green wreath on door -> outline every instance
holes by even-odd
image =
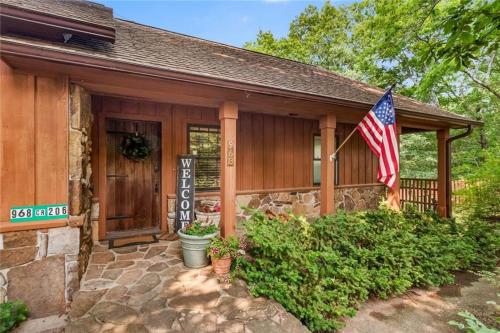
[[[152,153],[152,149],[149,143],[146,138],[142,135],[137,133],[133,134],[125,135],[119,147],[119,150],[125,158],[137,162],[145,160]]]

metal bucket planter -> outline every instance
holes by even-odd
[[[183,253],[184,266],[191,268],[198,268],[207,266],[209,263],[209,258],[206,250],[210,243],[211,239],[217,236],[219,232],[217,232],[203,236],[198,236],[188,235],[179,230],[178,233],[180,240]]]

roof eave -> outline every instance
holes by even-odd
[[[370,109],[373,105],[369,103],[308,93],[280,88],[240,82],[226,79],[216,78],[209,75],[201,75],[183,71],[179,71],[147,66],[121,61],[105,59],[98,57],[91,57],[75,53],[71,53],[19,42],[0,38],[0,43],[2,44],[1,53],[45,60],[60,63],[76,65],[152,77],[215,86],[283,97],[288,97],[311,101],[344,106]],[[425,113],[401,108],[396,108],[397,113],[404,116],[415,117],[422,119],[431,119],[448,122],[454,124],[456,128],[465,127],[469,125],[478,126],[482,126],[484,123],[480,121],[456,117]]]

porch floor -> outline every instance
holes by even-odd
[[[88,268],[81,282],[80,290],[75,293],[69,316],[69,323],[66,329],[66,333],[83,332],[152,332],[245,332],[259,333],[264,332],[309,332],[300,322],[276,302],[263,298],[255,298],[250,295],[244,282],[237,280],[231,286],[219,283],[210,266],[202,269],[187,269],[182,265],[180,241],[161,241],[153,245],[133,246],[108,250],[106,246],[99,245],[95,246]]]

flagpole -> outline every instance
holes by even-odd
[[[355,132],[357,129],[357,125],[350,133],[347,137],[340,145],[332,155],[330,155],[330,161],[332,161],[336,159],[337,158],[337,154],[338,152],[352,136]],[[396,83],[393,83],[387,90],[384,94],[384,95],[391,91],[395,87]]]

